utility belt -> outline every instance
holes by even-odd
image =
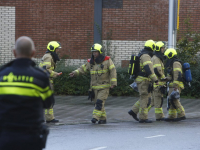
[[[2,131],[15,132],[20,132],[25,133],[34,134],[38,135],[38,138],[40,138],[40,144],[41,148],[45,148],[46,146],[47,137],[49,133],[49,130],[47,126],[43,124],[44,125],[42,125],[39,127],[30,127],[12,126],[0,127],[0,134]]]

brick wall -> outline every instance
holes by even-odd
[[[89,50],[93,42],[93,34],[94,0],[32,0],[24,2],[24,0],[0,0],[0,6],[15,7],[15,39],[22,35],[26,35],[32,37],[35,43],[37,51],[37,56],[39,59],[46,50],[46,46],[49,41],[54,40],[60,41],[62,45],[62,56],[66,56],[72,60],[67,60],[67,63],[75,62],[72,64],[77,64],[75,60],[86,59],[91,56]],[[116,53],[118,53],[116,57],[119,62],[126,59],[129,51],[134,51],[140,48],[134,47],[139,43],[143,43],[149,39],[167,41],[168,37],[168,5],[169,0],[103,0],[102,37],[103,40],[111,40],[115,47],[117,47]],[[200,27],[200,0],[181,0],[180,11],[180,32],[177,37],[181,38],[181,32],[187,28],[184,24],[184,20],[189,16],[193,25],[192,30],[195,31],[199,31]],[[128,50],[123,48],[122,43],[128,43]],[[107,34],[112,30],[112,35],[107,37]],[[1,23],[1,29],[6,30]],[[1,43],[0,47],[2,47]]]

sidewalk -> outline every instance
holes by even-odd
[[[92,116],[92,112],[94,107],[94,104],[88,100],[87,101],[88,96],[55,96],[56,103],[54,107],[54,112],[55,118],[60,120],[60,124],[78,124],[91,123]],[[139,98],[137,97],[112,97],[112,96],[107,99],[105,107],[107,115],[107,122],[114,122],[131,121],[135,121],[128,113],[132,106]],[[186,118],[200,118],[200,99],[181,99],[181,102],[185,110],[186,114]],[[148,118],[153,120],[154,122],[155,120],[154,108],[152,108],[149,113]],[[166,106],[167,108],[167,102],[164,98],[163,109],[165,116],[167,116],[167,111]]]

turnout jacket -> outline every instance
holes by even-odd
[[[153,69],[153,65],[151,61],[151,57],[147,54],[143,54],[142,56],[141,54],[140,61],[140,72],[137,78],[136,77],[136,82],[140,82],[144,80],[148,80],[154,82],[157,80],[158,80],[155,74]]]
[[[56,63],[55,63],[51,54],[50,53],[46,53],[42,58],[42,62],[38,65],[41,67],[45,69],[49,72],[50,76],[50,82],[53,83],[53,78],[56,77],[56,73],[58,73],[54,71],[56,67]]]
[[[97,64],[94,60],[94,65],[90,63],[90,59],[88,59],[87,63],[82,65],[81,67],[74,71],[73,72],[75,75],[76,76],[89,72],[91,76],[91,81],[90,86],[91,84],[91,89],[97,89],[97,90],[101,89],[110,88],[111,85],[116,85],[117,87],[117,77],[115,66],[112,61],[110,57],[108,56],[106,56],[103,62],[99,64]]]
[[[52,90],[50,88],[48,75],[44,71],[40,69],[35,67],[37,65],[30,59],[24,58],[20,58],[14,60],[3,66],[0,70],[0,127],[39,127],[44,120],[43,108],[51,108],[54,104],[54,99]]]
[[[183,77],[183,72],[181,63],[178,61],[174,61],[173,63],[173,67],[169,67],[168,70],[167,78],[172,81],[170,82],[169,87],[178,88],[184,89],[184,85],[182,81]]]
[[[161,85],[161,86],[165,84],[165,81],[162,81],[160,80],[165,78],[164,69],[164,65],[161,59],[155,55],[151,58],[151,60],[153,64],[154,71],[158,79],[159,83],[159,85],[156,85],[154,82],[154,87],[156,87],[160,85]]]

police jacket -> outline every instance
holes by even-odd
[[[17,127],[15,126],[22,127],[36,127],[40,126],[44,119],[43,108],[51,108],[54,104],[54,98],[52,94],[52,90],[50,88],[48,75],[44,71],[40,69],[35,67],[36,64],[30,59],[24,58],[16,59],[5,65],[0,69],[0,127]]]
[[[74,71],[72,72],[76,75],[75,76],[87,73],[88,72],[90,73],[91,77],[91,88],[93,89],[97,89],[97,90],[101,89],[110,88],[111,85],[113,85],[117,86],[117,77],[115,66],[112,61],[110,57],[108,56],[106,56],[102,62],[98,64],[94,61],[94,64],[92,64],[90,63],[90,59],[88,59],[87,63],[81,66],[81,67]]]
[[[42,58],[42,62],[38,65],[41,67],[48,70],[48,71],[50,75],[50,80],[53,84],[53,78],[56,77],[57,72],[54,71],[56,67],[56,63],[55,63],[51,54],[50,53],[46,53]]]
[[[138,55],[140,58],[140,72],[137,78],[136,77],[136,82],[140,82],[146,80],[148,80],[154,82],[157,80],[158,80],[154,72],[153,65],[153,63],[151,61],[151,54],[146,53],[145,51],[149,51],[145,49],[143,50],[141,50],[145,52],[144,54],[142,53]]]
[[[168,71],[167,78],[171,80],[170,85],[169,83],[169,87],[178,88],[184,89],[184,85],[182,81],[183,77],[183,72],[181,63],[178,61],[173,61],[172,65],[170,65],[167,69]]]
[[[165,83],[165,81],[162,81],[160,80],[165,78],[164,70],[164,66],[163,62],[158,56],[154,55],[151,59],[151,60],[153,64],[154,71],[158,79],[159,83],[159,85],[156,85],[154,82],[154,87],[161,85],[164,85]]]

